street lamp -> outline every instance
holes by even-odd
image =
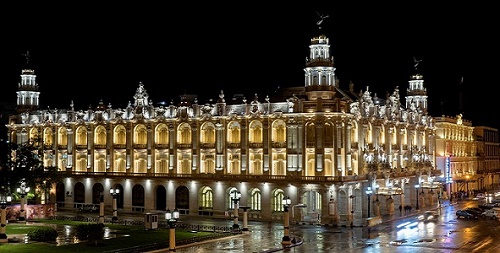
[[[7,205],[9,205],[12,199],[11,195],[5,194],[0,194],[0,220],[0,243],[8,242],[7,236],[6,233],[6,223],[7,225],[6,216],[6,209]]]
[[[230,194],[231,200],[232,200],[234,204],[233,209],[233,219],[234,217],[233,231],[235,231],[239,229],[238,220],[238,202],[239,202],[241,197],[241,193],[238,191],[232,191]]]
[[[349,197],[351,200],[351,221],[350,226],[353,227],[354,225],[354,217],[355,201],[355,195],[350,195]]]
[[[169,228],[169,252],[174,252],[176,251],[175,240],[175,230],[177,221],[179,217],[179,212],[177,208],[176,207],[172,213],[168,208],[165,215]]]
[[[418,190],[420,187],[420,185],[418,184],[415,185],[416,193],[416,210],[419,210],[419,194]]]
[[[289,234],[289,208],[291,204],[291,199],[287,196],[286,195],[283,199],[284,217],[284,235],[282,239],[282,244],[285,245],[289,245],[291,244],[291,240]]]
[[[366,194],[367,194],[368,202],[368,213],[367,215],[369,219],[371,217],[370,206],[371,199],[371,195],[373,192],[371,187],[367,187]]]
[[[117,212],[117,196],[119,195],[120,191],[119,189],[115,189],[111,188],[110,191],[111,196],[112,194],[113,200],[113,212],[112,223],[118,221]]]
[[[24,221],[26,220],[25,204],[25,197],[30,190],[30,187],[26,186],[26,182],[24,178],[20,180],[20,187],[17,188],[17,191],[21,197],[20,213],[19,220],[20,221]]]

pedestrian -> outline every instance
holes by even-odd
[[[400,214],[402,214],[402,212],[403,206],[401,205],[399,205]]]

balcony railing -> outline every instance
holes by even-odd
[[[230,148],[240,148],[241,146],[241,144],[239,143],[227,143],[227,147]]]
[[[272,142],[273,149],[274,148],[285,148],[286,146],[286,142]]]
[[[113,147],[115,149],[126,149],[126,144],[114,144]]]
[[[147,148],[147,144],[133,144],[133,148],[136,149],[145,149]]]
[[[192,144],[177,144],[177,148],[180,149],[188,149],[192,148]]]
[[[169,145],[167,144],[155,144],[156,149],[168,149],[169,147]]]
[[[200,146],[200,148],[204,149],[209,148],[215,148],[215,143],[201,143]]]
[[[263,143],[249,143],[249,148],[263,148]]]
[[[290,182],[315,183],[337,183],[357,181],[362,181],[367,179],[364,177],[355,175],[353,176],[314,176],[270,175],[245,175],[223,174],[214,173],[212,174],[183,174],[161,173],[141,173],[119,172],[84,172],[68,170],[63,172],[64,176],[82,177],[101,177],[130,178],[132,177],[139,178],[143,177],[150,178],[179,179],[198,180],[212,180],[216,181],[221,180],[232,181],[263,182]]]

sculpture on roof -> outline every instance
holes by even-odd
[[[324,19],[328,18],[330,16],[328,15],[323,15],[318,12],[316,12],[318,16],[321,19],[315,23],[318,25],[319,29],[321,29],[321,24],[323,23]]]

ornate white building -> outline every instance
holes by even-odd
[[[281,89],[274,97],[261,98],[257,94],[250,100],[240,96],[227,100],[222,90],[215,102],[199,103],[198,97],[185,95],[177,104],[155,106],[149,98],[145,85],[139,83],[132,102],[125,108],[115,108],[102,102],[94,108],[78,109],[72,104],[66,109],[39,109],[39,92],[34,69],[22,70],[17,103],[18,114],[12,116],[7,126],[10,143],[23,143],[41,137],[44,152],[43,159],[45,166],[54,166],[67,176],[64,181],[54,186],[50,193],[50,202],[57,202],[59,208],[75,208],[87,203],[99,203],[100,194],[112,188],[119,188],[118,209],[127,211],[152,212],[177,208],[185,215],[223,216],[235,206],[229,194],[235,191],[241,192],[240,206],[249,206],[249,219],[283,219],[283,197],[291,197],[293,206],[301,202],[308,207],[292,210],[293,220],[333,225],[360,223],[365,218],[392,212],[400,205],[416,205],[418,192],[421,205],[435,205],[441,186],[434,178],[442,172],[435,169],[435,126],[427,111],[427,98],[423,76],[417,73],[410,77],[405,101],[401,101],[399,87],[382,99],[368,89],[355,93],[352,82],[346,91],[338,86],[329,40],[324,34],[311,39],[310,50],[304,69],[304,86]],[[107,214],[111,215],[112,196],[104,193]],[[423,192],[415,191],[416,184],[421,186]],[[367,195],[366,190],[370,187],[374,194]]]

